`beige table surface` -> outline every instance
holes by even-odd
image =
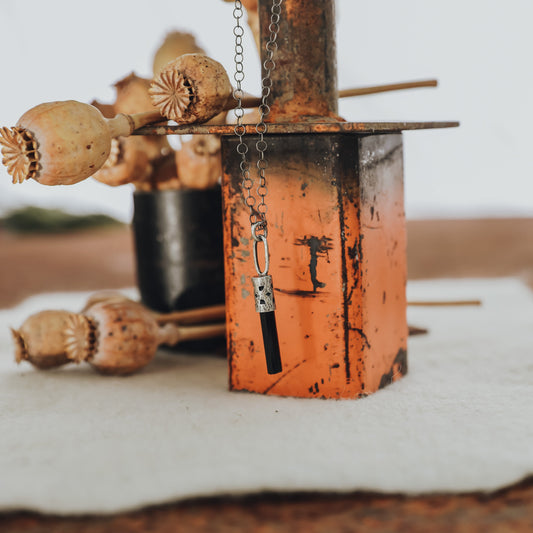
[[[310,532],[363,531],[448,532],[452,531],[485,532],[533,531],[533,477],[516,485],[492,494],[466,494],[413,497],[359,493],[349,495],[309,494],[282,495],[272,494],[236,499],[225,498],[189,501],[106,517],[58,517],[24,513],[0,514],[0,531],[13,532],[149,532],[213,531]],[[129,229],[123,228],[57,236],[17,237],[0,231],[0,307],[10,307],[28,296],[41,292],[129,287],[135,284],[133,246]],[[408,223],[408,266],[410,279],[454,277],[484,277],[517,276],[533,288],[533,219],[412,221]]]

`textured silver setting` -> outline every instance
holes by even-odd
[[[275,310],[274,289],[273,291],[272,277],[268,275],[251,277],[254,289],[255,306],[257,312],[262,313],[271,312]]]

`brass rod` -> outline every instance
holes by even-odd
[[[479,300],[458,300],[456,301],[408,301],[407,304],[409,306],[441,307],[448,306],[479,306],[483,303]]]
[[[391,84],[371,86],[345,89],[338,91],[338,97],[343,98],[366,95],[377,93],[428,87],[437,87],[438,83],[437,79],[432,79],[428,80],[424,80],[408,82],[403,82]],[[248,94],[243,95],[242,103],[243,107],[247,108],[252,107],[258,107],[261,103],[261,98]],[[227,104],[226,109],[229,110],[235,107],[235,103],[231,98]]]
[[[340,90],[338,94],[340,99],[341,98],[366,95],[385,92],[427,87],[437,87],[438,82],[435,78],[430,80],[425,80],[382,85],[347,89]]]
[[[159,324],[173,323],[186,324],[194,324],[205,323],[211,321],[223,319],[225,316],[225,308],[224,304],[181,311],[177,311],[168,313],[158,313],[154,315]],[[407,306],[432,307],[472,306],[479,306],[483,303],[479,300],[452,300],[448,301],[408,301]]]

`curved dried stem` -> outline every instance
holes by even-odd
[[[107,120],[111,135],[112,138],[131,135],[135,130],[149,124],[166,121],[166,118],[162,116],[159,111],[149,111],[130,115],[124,114],[119,114],[113,118]]]
[[[225,304],[206,307],[168,313],[160,313],[155,315],[156,321],[160,324],[172,323],[191,324],[205,322],[222,319],[225,317]]]
[[[482,302],[479,300],[452,300],[448,301],[408,301],[407,304],[408,306],[431,307],[443,307],[466,306],[481,306]]]
[[[224,321],[222,323],[199,325],[184,326],[168,323],[161,327],[160,332],[160,344],[164,344],[172,346],[184,341],[197,340],[224,336],[226,332],[226,325]]]
[[[425,80],[410,82],[404,82],[391,84],[345,89],[339,91],[339,98],[358,96],[401,90],[428,87],[437,87],[438,81],[434,79],[429,80]]]

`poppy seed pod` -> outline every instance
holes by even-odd
[[[154,55],[153,64],[153,73],[155,77],[163,67],[171,61],[182,55],[192,53],[205,53],[204,51],[196,42],[195,36],[189,33],[177,31],[174,31],[167,34],[163,42]]]
[[[176,324],[170,323],[160,324],[157,316],[141,304],[126,298],[112,296],[99,301],[85,310],[85,314],[95,326],[95,349],[84,359],[94,368],[102,374],[113,375],[126,375],[140,370],[152,360],[160,344],[174,345],[182,341],[220,336],[225,332],[225,323],[181,327]]]
[[[58,310],[45,310],[37,313],[27,318],[18,330],[11,329],[15,345],[15,359],[18,364],[25,360],[29,362],[39,369],[47,369],[63,365],[73,360],[80,360],[90,356],[94,348],[94,327],[90,320],[79,314]]]
[[[181,124],[202,123],[207,121],[226,109],[232,97],[232,87],[227,73],[222,65],[216,61],[202,54],[185,54],[167,64],[153,80],[149,91],[154,105],[159,109],[162,115]]]
[[[133,136],[116,139],[112,139],[112,147],[110,155],[104,164],[92,177],[99,182],[104,183],[110,186],[118,186],[134,182],[147,180],[151,176],[153,168],[150,161],[149,153],[147,149],[150,145],[140,136]]]
[[[147,365],[153,358],[161,339],[160,328],[152,313],[141,304],[129,300],[109,299],[97,303],[89,307],[85,313],[95,325],[96,337],[96,348],[85,360],[97,370],[104,374],[121,375],[133,373]]]
[[[223,318],[224,310],[221,306],[163,314],[154,313],[141,304],[115,292],[103,291],[90,297],[81,313],[51,310],[43,311],[30,316],[17,331],[12,329],[15,346],[15,357],[17,364],[25,360],[41,370],[60,366],[70,362],[87,362],[96,370],[105,375],[126,375],[142,369],[153,359],[160,344],[174,345],[183,341],[223,336],[225,332],[225,322],[197,324],[201,320],[210,321]]]
[[[215,186],[222,174],[221,156],[220,149],[220,140],[217,136],[211,135],[194,135],[191,140],[182,143],[181,149],[176,152],[176,162],[179,174],[180,181],[184,187],[195,189],[206,189]]]
[[[106,162],[111,150],[111,138],[129,135],[137,128],[161,118],[157,111],[132,115],[119,115],[112,119],[106,119],[96,107],[75,101],[61,101],[41,104],[27,111],[13,128],[0,127],[0,146],[3,157],[2,162],[7,168],[15,183],[21,183],[27,179],[32,178],[44,185],[67,185],[76,183],[92,175]]]

